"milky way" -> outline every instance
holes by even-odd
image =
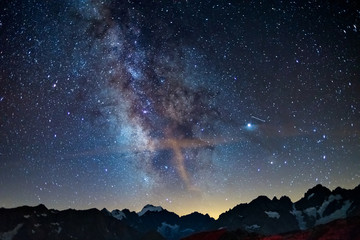
[[[339,186],[351,188],[360,183],[360,143],[359,138],[360,104],[360,8],[356,1],[332,3],[320,0],[303,2],[287,1],[108,1],[86,0],[48,2],[27,0],[23,1],[3,1],[0,5],[0,135],[0,205],[7,207],[43,203],[52,208],[128,208],[136,211],[149,202],[182,214],[198,211],[215,216],[241,202],[246,202],[259,195],[278,196],[287,195],[297,201],[306,189],[320,183],[330,188]]]

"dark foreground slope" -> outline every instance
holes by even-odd
[[[289,233],[277,235],[265,236],[259,234],[253,233],[249,233],[241,230],[233,231],[228,231],[225,229],[215,231],[199,233],[185,238],[182,240],[321,240],[360,240],[360,217],[351,217],[349,218],[336,220],[327,224],[317,226],[313,228],[307,230],[301,231],[297,231]]]

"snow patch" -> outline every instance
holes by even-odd
[[[315,219],[317,215],[317,211],[315,207],[311,207],[304,210],[304,212],[310,217],[314,217]]]
[[[328,198],[328,200],[324,201],[322,205],[319,209],[318,212],[321,218],[322,216],[323,218],[323,214],[325,210],[331,202],[335,201],[336,200],[338,201],[342,199],[341,195],[337,194],[339,195],[330,195]]]
[[[60,233],[62,230],[62,228],[60,226],[54,231],[58,234],[60,234]]]
[[[113,210],[111,213],[111,215],[115,218],[119,220],[121,220],[127,217],[126,216],[122,211],[115,209],[117,210]]]
[[[310,194],[307,198],[307,200],[308,200],[314,196],[316,194],[314,193]]]
[[[37,223],[33,225],[35,226],[34,227],[38,228],[38,227],[41,225]]]
[[[145,213],[149,211],[152,212],[159,212],[163,210],[163,208],[159,206],[147,205],[137,214],[140,216],[144,215]]]
[[[178,236],[179,229],[179,225],[172,225],[165,222],[164,223],[163,221],[161,226],[157,228],[157,230],[161,235],[167,239],[176,239],[177,234]]]
[[[0,233],[0,239],[3,240],[12,240],[14,236],[18,233],[18,231],[23,225],[23,223],[18,224],[14,229],[13,229],[7,232]]]
[[[245,226],[246,230],[250,231],[254,231],[260,228],[260,226],[256,224],[249,226],[245,225],[247,226]]]
[[[294,203],[293,205],[293,209],[290,213],[295,216],[298,223],[299,229],[301,230],[305,230],[306,228],[306,224],[304,220],[304,216],[303,216],[301,211],[297,210],[296,209]]]
[[[62,228],[59,223],[55,222],[53,223],[51,223],[51,225],[56,226],[58,227],[54,230],[57,234],[61,234],[60,233],[62,230]]]
[[[331,214],[325,217],[323,217],[317,220],[315,224],[315,225],[324,224],[325,224],[334,220],[339,219],[346,218],[347,216],[347,212],[350,207],[351,207],[352,204],[353,203],[348,200],[347,199],[344,203],[344,204],[342,207]]]
[[[41,215],[41,216],[46,217],[48,215],[44,213],[42,214]]]
[[[266,215],[267,214],[269,218],[274,218],[279,219],[280,218],[280,214],[277,212],[269,211],[265,211]]]
[[[180,232],[187,235],[192,233],[196,231],[195,230],[188,228],[183,230]]]
[[[24,215],[24,219],[25,217],[26,219],[30,217],[30,215]]]

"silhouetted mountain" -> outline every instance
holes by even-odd
[[[184,229],[193,229],[195,232],[202,231],[209,229],[209,225],[210,226],[214,225],[215,221],[215,219],[211,218],[208,214],[204,215],[200,213],[196,212],[195,212],[188,215],[186,215],[180,218],[180,226]]]
[[[297,202],[296,203],[296,209],[306,209],[310,207],[319,207],[331,193],[331,191],[327,188],[319,184],[314,187],[310,189],[305,193],[304,197]]]
[[[107,240],[123,239],[125,240],[140,239],[141,235],[132,228],[110,216],[105,215],[104,213],[96,209],[92,209],[80,211],[70,209],[62,211],[48,210],[43,204],[35,207],[22,207],[11,209],[0,208],[0,239],[27,240],[35,239],[33,240],[51,239],[55,240],[78,239],[98,240],[102,239]]]
[[[293,204],[289,198],[285,196],[278,200],[275,198],[271,200],[263,195],[259,197],[248,204],[241,204],[237,206],[225,213],[221,214],[216,223],[218,227],[225,227],[230,230],[234,230],[239,228],[248,231],[268,235],[282,233],[299,230],[303,230],[338,219],[359,215],[360,199],[360,188],[358,187],[352,190],[347,190],[340,188],[331,191],[322,185],[318,185],[313,188],[308,190],[302,198]]]
[[[228,239],[254,239],[277,234],[275,239],[282,239],[288,232],[312,236],[330,233],[332,230],[322,225],[331,223],[325,226],[341,226],[344,233],[356,232],[354,236],[359,233],[353,226],[359,222],[360,210],[360,185],[352,190],[337,188],[332,191],[318,184],[313,188],[309,189],[300,200],[294,203],[286,196],[270,199],[265,196],[260,196],[249,203],[237,205],[232,209],[220,215],[219,219],[215,220],[209,216],[196,212],[182,217],[159,206],[147,205],[138,213],[130,211],[127,209],[110,211],[105,208],[101,210],[93,209],[79,211],[71,209],[60,211],[47,209],[43,204],[32,208],[26,206],[10,209],[0,208],[0,240],[35,239],[104,239],[108,240],[117,239],[162,239],[175,240],[195,234],[188,239],[206,239],[201,237]],[[336,221],[336,225],[332,225],[334,220],[347,219],[340,221]],[[349,222],[349,227],[345,226]]]
[[[138,213],[132,212],[126,209],[122,210],[115,210],[111,212],[103,210],[104,213],[112,216],[120,220],[126,224],[132,227],[141,233],[145,233],[151,231],[156,231],[158,232],[168,239],[178,239],[187,236],[196,232],[207,230],[211,229],[215,222],[216,221],[207,214],[205,215],[196,212],[182,217],[180,217],[176,214],[160,207],[156,207],[152,205],[148,204]]]
[[[275,198],[271,200],[265,196],[260,196],[248,204],[241,204],[227,212],[220,215],[219,219],[217,221],[217,227],[225,227],[231,230],[242,229],[251,232],[255,232],[265,234],[272,234],[275,232],[286,232],[293,231],[298,229],[298,224],[295,217],[291,214],[292,204],[291,200],[287,197],[283,197],[279,200]]]

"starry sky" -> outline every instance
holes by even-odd
[[[260,195],[277,196],[287,195],[294,201],[299,200],[307,189],[320,183],[331,189],[338,187],[353,188],[360,183],[360,8],[356,0],[338,1],[315,0],[303,1],[246,1],[181,0],[165,1],[66,0],[62,1],[14,0],[0,2],[0,206],[7,207],[44,203],[47,207],[59,209],[73,208],[80,209],[96,208],[140,210],[147,203],[158,205],[182,215],[197,211],[209,214],[214,217],[240,203],[248,202]]]

